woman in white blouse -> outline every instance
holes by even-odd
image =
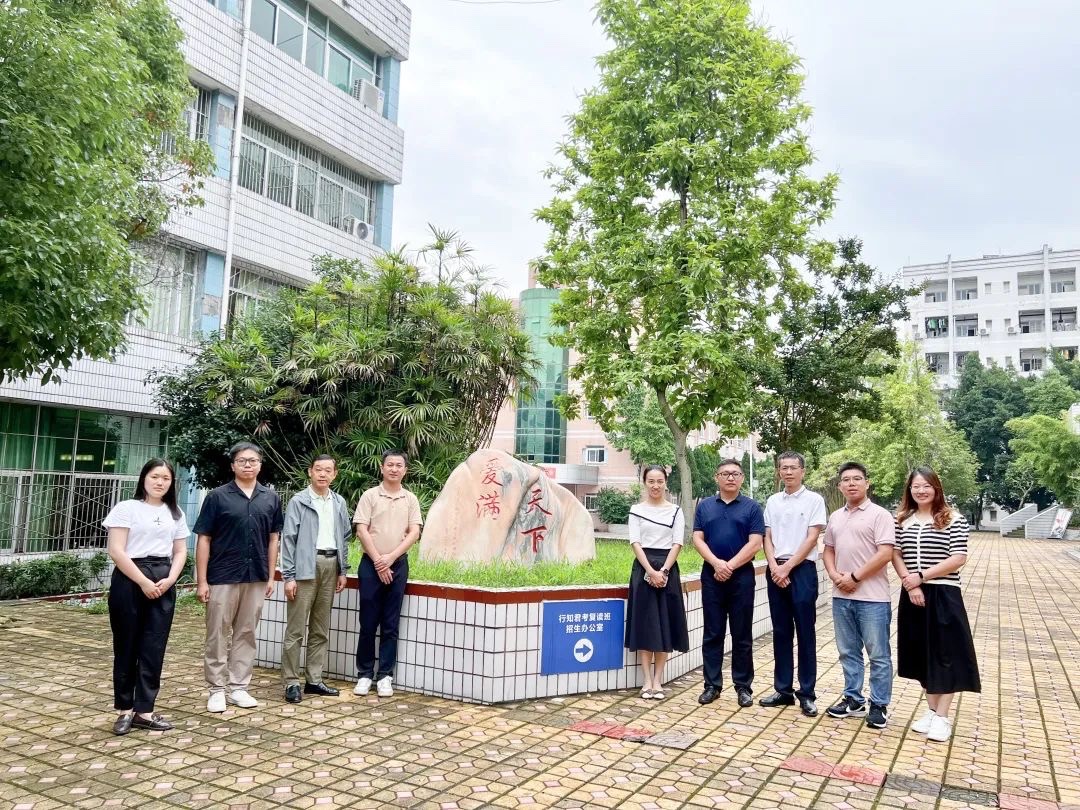
[[[672,650],[687,651],[689,643],[681,580],[677,560],[684,539],[685,519],[679,507],[667,501],[667,471],[661,466],[649,466],[644,470],[645,500],[631,507],[629,518],[629,535],[635,557],[630,580],[627,610],[625,648],[637,652],[644,679],[641,697],[645,699],[663,699],[663,669]]]
[[[173,728],[170,722],[153,711],[160,684],[161,671],[175,606],[175,583],[181,574],[187,557],[187,540],[190,533],[183,513],[177,505],[175,473],[168,461],[154,458],[147,462],[141,470],[133,499],[116,504],[102,523],[108,531],[108,553],[115,564],[108,599],[114,649],[113,683],[114,689],[114,707],[118,714],[112,731],[118,735],[128,734],[132,727],[163,731]]]
[[[897,613],[897,676],[919,681],[926,692],[928,709],[912,726],[913,731],[926,734],[929,740],[943,742],[951,737],[952,723],[949,714],[955,692],[981,690],[980,676],[968,618],[961,591],[960,568],[966,563],[969,528],[966,519],[947,504],[939,477],[930,468],[920,467],[909,473],[897,517],[896,543],[893,554],[894,567],[903,585]]]

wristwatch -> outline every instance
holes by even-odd
[[[661,570],[660,568],[660,573],[664,575],[665,577],[669,576],[670,572],[668,568],[662,568]]]

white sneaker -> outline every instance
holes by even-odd
[[[365,678],[359,678],[353,690],[353,694],[359,696],[365,696],[369,694],[372,683],[372,679],[364,677]]]
[[[377,682],[377,693],[379,697],[392,697],[394,693],[392,686],[392,679],[390,676],[386,676]]]
[[[207,704],[207,711],[213,713],[223,713],[226,709],[226,700],[224,692],[211,692]]]
[[[930,724],[927,734],[927,739],[932,741],[943,742],[947,741],[951,737],[952,723],[950,719],[946,717],[935,715]]]
[[[258,701],[251,696],[246,690],[234,690],[228,696],[227,701],[241,708],[254,708],[259,705]]]
[[[915,733],[926,734],[928,731],[934,718],[937,716],[933,710],[928,709],[919,719],[912,723],[911,728]]]

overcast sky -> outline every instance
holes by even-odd
[[[1080,109],[1076,38],[1080,25],[1080,4],[1073,0],[915,0],[893,5],[867,0],[757,0],[757,14],[802,57],[807,75],[805,97],[815,110],[810,133],[820,172],[836,170],[841,178],[838,207],[823,236],[856,235],[865,242],[864,257],[884,271],[897,271],[902,265],[997,253],[1080,247],[1080,151],[1076,146]],[[526,262],[542,253],[546,230],[532,214],[552,196],[542,173],[565,131],[565,116],[576,110],[578,96],[596,83],[595,57],[607,47],[588,2],[561,0],[544,4],[468,4],[451,0],[413,0],[411,59],[403,66],[400,121],[406,136],[404,179],[395,196],[394,243],[422,244],[427,222],[461,231],[514,295],[526,284]]]

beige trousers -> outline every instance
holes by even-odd
[[[205,679],[211,692],[246,690],[251,681],[253,664],[256,654],[256,629],[265,599],[266,582],[211,585],[209,601],[206,608],[206,644],[204,662]]]
[[[285,686],[299,684],[299,662],[306,626],[308,633],[307,653],[304,670],[307,683],[322,683],[327,660],[331,614],[338,574],[338,557],[316,555],[316,578],[312,580],[297,580],[297,591],[295,600],[287,603],[287,622],[282,652],[282,673]]]

